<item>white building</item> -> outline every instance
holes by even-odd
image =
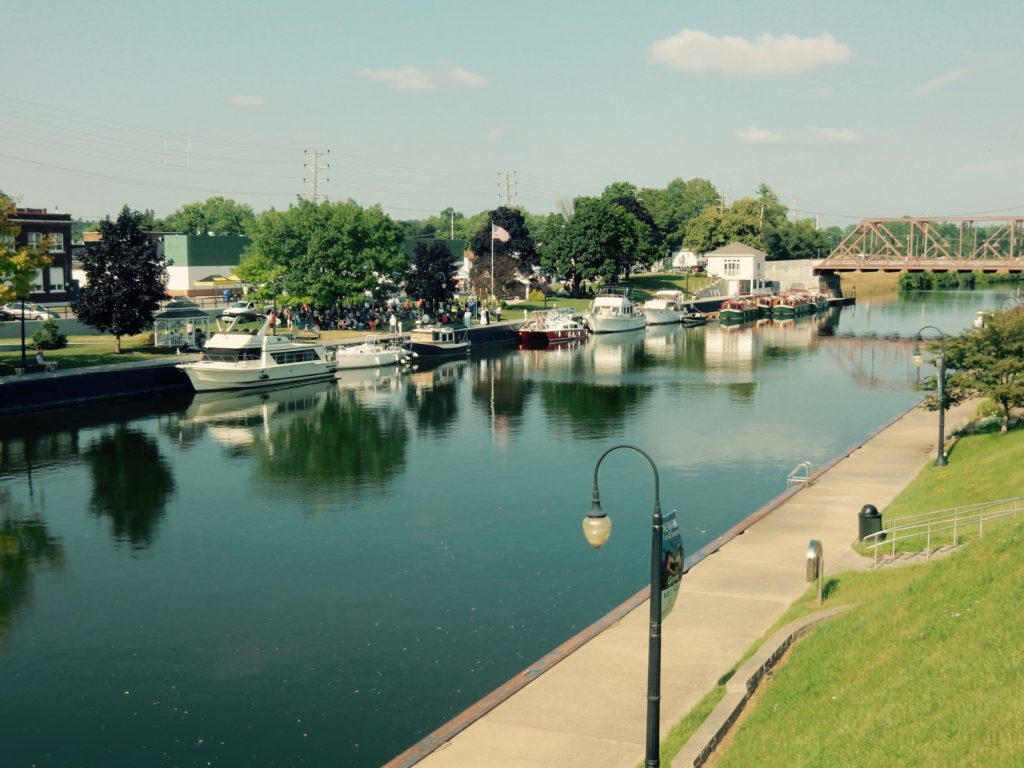
[[[765,276],[765,266],[766,254],[762,252],[738,242],[733,242],[707,254],[707,273],[725,282],[727,287],[724,295],[731,296],[761,293],[769,290]]]
[[[707,263],[707,257],[703,254],[699,254],[689,249],[681,248],[671,253],[671,268],[675,270],[686,270],[694,268],[704,268]]]

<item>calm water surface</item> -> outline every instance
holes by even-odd
[[[887,340],[933,324],[952,334],[969,325],[979,308],[999,307],[1008,290],[867,300],[817,321],[739,327],[668,328],[598,337],[577,348],[542,352],[501,350],[408,375],[386,372],[262,394],[216,395],[51,413],[33,419],[0,421],[0,717],[4,766],[374,766],[386,761],[645,585],[653,482],[647,462],[627,450],[611,455],[601,467],[602,501],[614,522],[613,539],[598,553],[585,544],[579,525],[589,505],[594,462],[604,449],[625,441],[651,452],[660,469],[662,507],[676,510],[688,552],[693,552],[785,488],[786,474],[804,460],[820,465],[919,401],[909,343]]]

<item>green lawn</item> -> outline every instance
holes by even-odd
[[[1018,609],[1024,597],[1024,570],[1020,556],[1024,543],[1024,520],[1007,522],[986,527],[985,539],[973,541],[949,557],[928,564],[838,575],[827,583],[825,607],[856,602],[856,609],[821,625],[792,649],[713,762],[716,768],[739,766],[952,766],[1024,766],[1024,700],[1019,693],[1024,676],[1024,613]],[[959,504],[1023,495],[1024,429],[1006,434],[975,435],[958,441],[945,468],[927,467],[884,513],[911,514]],[[665,741],[664,765],[701,720],[692,716],[693,723]],[[781,626],[814,609],[809,591],[775,626]],[[720,697],[719,686],[706,701]]]
[[[175,354],[175,349],[157,349],[151,346],[149,333],[136,336],[122,338],[122,354],[116,354],[113,336],[70,336],[66,348],[43,351],[46,359],[58,363],[61,369],[73,368],[144,360],[164,357]],[[21,349],[0,351],[0,375],[13,374],[13,367],[21,361]],[[35,348],[30,339],[26,339],[26,356],[29,361],[34,361]],[[5,342],[10,346],[20,345],[20,340]]]

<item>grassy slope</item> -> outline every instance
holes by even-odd
[[[1024,676],[1024,614],[1018,608],[1024,597],[1024,571],[1019,554],[1024,543],[1024,524],[992,527],[984,540],[976,541],[949,558],[928,565],[840,575],[829,584],[826,606],[854,602],[861,607],[824,625],[795,647],[714,764],[718,766],[739,766],[1024,765],[1024,700],[1019,694]],[[939,506],[1024,494],[1021,476],[1024,430],[1003,435],[980,435],[961,440],[946,472],[929,466],[895,502],[906,513],[929,510]],[[788,621],[807,610],[803,600],[782,619]]]

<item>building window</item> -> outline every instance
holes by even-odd
[[[49,271],[50,291],[65,291],[64,278],[64,270],[60,267],[50,267]]]
[[[723,272],[725,276],[730,277],[739,275],[740,271],[740,263],[738,259],[726,259],[723,264]]]
[[[34,277],[33,288],[33,292],[43,292],[43,270],[37,270]]]
[[[64,240],[63,233],[49,233],[46,237],[50,240],[49,249],[49,253],[60,253],[64,252]]]
[[[42,233],[36,232],[28,232],[27,235],[27,243],[30,248],[38,247],[44,237]]]

